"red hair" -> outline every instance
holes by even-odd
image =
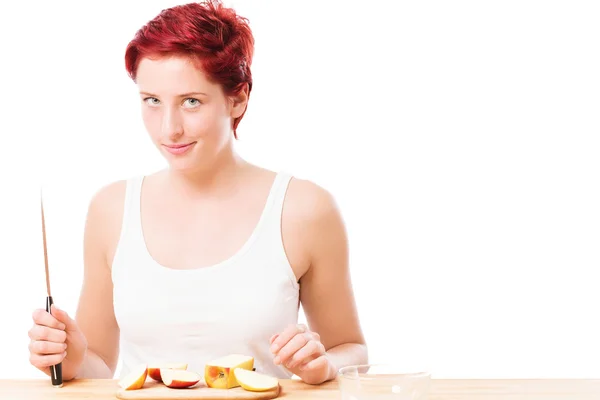
[[[141,59],[145,57],[180,55],[189,57],[197,61],[199,67],[211,81],[221,85],[225,94],[231,96],[238,94],[247,84],[249,96],[252,86],[251,66],[254,50],[254,39],[247,19],[239,16],[233,9],[224,7],[219,0],[209,0],[172,7],[161,11],[156,17],[140,28],[126,48],[125,57],[126,71],[135,83],[137,68]],[[233,125],[234,136],[237,140],[237,127],[245,113],[245,109],[240,117],[235,119]]]

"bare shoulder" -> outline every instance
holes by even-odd
[[[320,261],[332,252],[344,256],[346,237],[345,226],[336,200],[330,191],[310,180],[293,178],[289,184],[284,207],[282,228],[284,236],[284,245],[291,260],[298,279],[305,278],[310,269],[319,268],[330,263]]]
[[[89,204],[86,225],[86,234],[92,243],[96,245],[103,252],[106,257],[107,261],[112,260],[120,234],[123,216],[123,212],[127,181],[125,180],[119,180],[107,184],[98,189],[93,195]]]
[[[126,180],[119,180],[107,184],[99,188],[94,194],[90,202],[90,210],[97,212],[104,212],[108,211],[118,203],[123,201],[125,196],[126,184]]]
[[[289,184],[287,195],[287,206],[291,214],[299,218],[299,222],[306,224],[317,223],[325,219],[337,216],[339,212],[338,206],[336,200],[331,192],[322,186],[310,180],[297,178],[292,178]]]
[[[113,217],[117,214],[122,213],[122,209],[126,190],[126,180],[120,180],[109,183],[103,186],[95,192],[90,201],[88,210],[89,218],[109,218]]]

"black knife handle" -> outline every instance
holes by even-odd
[[[53,366],[50,366],[50,372],[52,384],[55,387],[63,387],[62,364],[63,363],[59,363]],[[51,314],[51,307],[53,303],[53,299],[52,296],[47,296],[46,301],[46,311]]]

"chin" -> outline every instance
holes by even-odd
[[[167,160],[169,167],[172,171],[181,172],[192,172],[197,170],[201,168],[201,163],[193,160]]]
[[[191,173],[200,171],[209,167],[211,163],[207,164],[208,163],[202,161],[199,157],[194,157],[176,158],[170,157],[166,157],[167,162],[170,170],[180,173]]]

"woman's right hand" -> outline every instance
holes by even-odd
[[[64,311],[52,305],[51,314],[44,309],[36,309],[32,315],[34,323],[28,333],[31,340],[29,346],[31,364],[49,376],[51,366],[62,362],[63,380],[68,381],[75,377],[83,364],[87,347],[87,340],[75,321]]]

